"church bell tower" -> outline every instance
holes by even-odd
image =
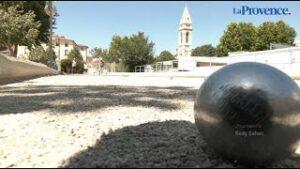
[[[178,33],[178,44],[177,53],[177,57],[187,56],[191,56],[192,44],[192,22],[187,6],[185,6],[182,17],[180,21]]]

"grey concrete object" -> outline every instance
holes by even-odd
[[[242,62],[234,64],[228,65],[217,71],[207,78],[198,91],[194,106],[195,120],[197,126],[200,132],[209,145],[221,156],[231,161],[235,161],[240,164],[250,166],[265,166],[277,160],[281,160],[295,152],[300,135],[300,111],[299,99],[300,101],[299,87],[289,76],[273,67],[264,64],[251,62]]]
[[[42,64],[29,61],[20,61],[13,57],[2,55],[0,55],[0,85],[24,80],[28,80],[33,78],[45,76],[50,75],[57,75],[58,73],[57,71],[46,66]]]

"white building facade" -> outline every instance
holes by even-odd
[[[300,76],[300,47],[297,46],[293,47],[278,49],[261,51],[253,52],[239,52],[229,53],[229,57],[184,57],[178,58],[178,71],[198,72],[200,74],[207,76],[226,65],[241,62],[256,62],[266,64],[274,67],[286,73],[291,76]]]
[[[63,36],[54,35],[52,38],[53,49],[56,55],[58,60],[67,59],[67,56],[72,49],[74,49],[74,47],[78,47],[83,58],[84,62],[86,62],[86,58],[88,57],[88,46],[79,44],[77,44],[74,40],[68,39]],[[30,53],[30,51],[27,46],[18,46],[17,53],[17,58],[28,59],[28,57]],[[46,50],[48,48],[48,44],[44,44],[44,43],[40,45]]]

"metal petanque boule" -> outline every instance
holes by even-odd
[[[300,99],[299,88],[295,82],[289,76],[273,67],[263,64],[251,62],[243,62],[229,65],[217,71],[207,78],[198,91],[194,107],[196,125],[209,146],[222,157],[231,161],[235,161],[240,164],[244,165],[259,166],[265,166],[289,156],[295,152],[300,139]]]

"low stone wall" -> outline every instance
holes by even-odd
[[[138,72],[134,73],[122,72],[114,72],[104,73],[100,75],[109,76],[128,76],[147,77],[174,77],[193,78],[203,78],[207,77],[213,73],[221,68],[223,68],[219,66],[214,66],[210,67],[205,67],[197,68],[197,70],[196,71],[184,72]],[[299,68],[296,68],[292,69],[279,69],[288,75],[292,78],[296,80],[300,80],[300,73]],[[98,75],[97,73],[94,75]]]
[[[46,66],[45,65],[29,61],[20,61],[13,57],[2,55],[0,55],[0,85],[19,81],[26,80],[34,78],[39,77],[50,75],[57,75],[58,73],[57,71]]]

